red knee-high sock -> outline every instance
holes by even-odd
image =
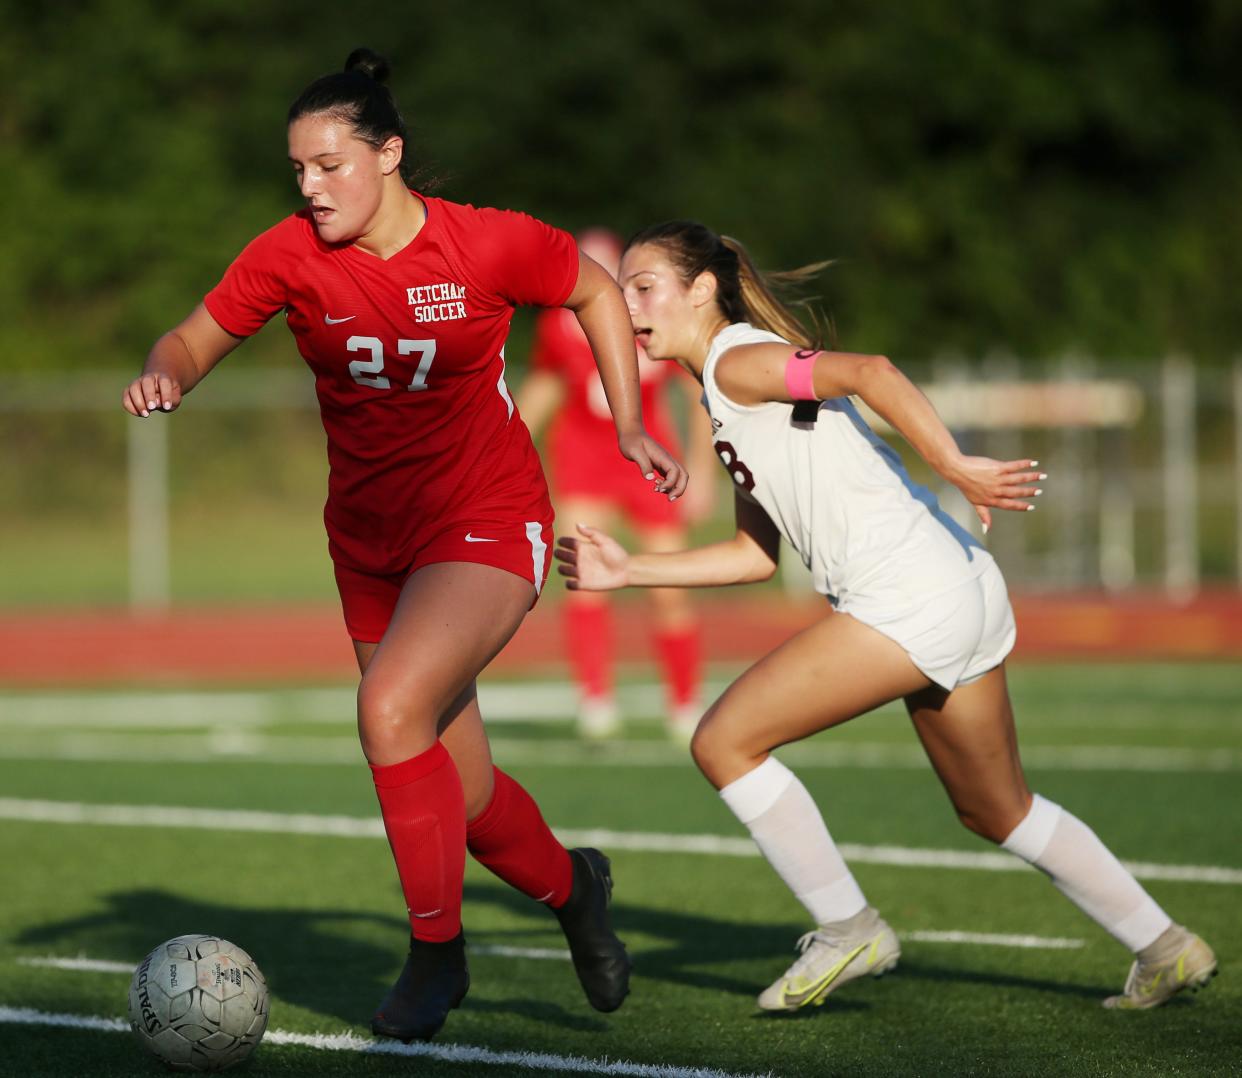
[[[671,705],[675,707],[697,702],[701,678],[701,633],[698,625],[694,624],[682,629],[657,632],[656,645]]]
[[[597,698],[612,695],[611,661],[613,650],[611,609],[606,603],[580,602],[570,600],[562,604],[563,632],[575,678],[584,696]]]
[[[437,741],[429,750],[398,764],[371,767],[386,831],[393,852],[409,914],[412,933],[418,939],[430,942],[451,941],[461,930],[461,910],[465,852],[465,812],[463,791],[459,775],[448,751]]]
[[[494,793],[486,809],[466,824],[466,843],[473,857],[504,881],[528,896],[558,909],[568,899],[572,885],[572,863],[567,850],[553,835],[535,802],[523,787],[500,769],[494,767]]]

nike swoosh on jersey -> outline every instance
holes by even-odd
[[[326,312],[324,315],[324,324],[331,325],[348,322],[357,316],[348,316],[340,318],[332,318]]]
[[[475,537],[471,533],[467,533],[465,537],[465,542],[498,542],[498,539],[492,538]]]

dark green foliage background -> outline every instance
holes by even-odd
[[[773,269],[835,256],[823,294],[846,346],[911,358],[1006,349],[1032,357],[1079,349],[1101,357],[1150,358],[1180,348],[1206,363],[1230,358],[1239,345],[1242,311],[1233,291],[1242,269],[1242,68],[1242,7],[1227,0],[1054,0],[1034,6],[969,0],[915,0],[903,4],[841,2],[588,4],[549,0],[528,4],[256,3],[251,0],[104,0],[36,5],[6,0],[0,58],[6,77],[0,107],[6,222],[0,237],[0,370],[135,364],[152,339],[189,309],[250,237],[298,205],[284,151],[283,112],[306,81],[340,65],[351,46],[366,43],[391,56],[394,91],[412,126],[412,153],[442,179],[441,193],[460,200],[522,208],[569,228],[605,221],[626,232],[667,216],[694,216],[743,239]],[[251,350],[248,363],[292,353],[282,334]]]

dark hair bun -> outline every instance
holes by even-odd
[[[365,47],[353,49],[345,63],[344,72],[356,71],[371,78],[377,83],[386,84],[390,72],[390,65],[384,57],[370,49]]]

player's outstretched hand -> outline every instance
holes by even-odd
[[[659,478],[654,488],[657,493],[666,493],[670,501],[674,501],[685,491],[689,477],[684,467],[660,444],[642,430],[635,433],[619,435],[619,448],[624,457],[636,463],[645,478],[649,480]]]
[[[1037,483],[1047,479],[1048,474],[1038,471],[1038,461],[1029,460],[999,461],[987,457],[959,456],[946,471],[945,476],[958,487],[974,507],[986,533],[992,522],[990,508],[996,508],[1015,511],[1028,511],[1036,508],[1031,500],[1043,493]]]
[[[122,403],[126,411],[135,416],[146,418],[153,412],[161,411],[170,412],[180,406],[182,394],[180,384],[168,375],[147,373],[132,381],[123,392]]]
[[[566,585],[570,590],[603,591],[625,587],[628,582],[629,555],[621,545],[605,533],[580,522],[577,527],[580,538],[560,537],[554,553],[559,563],[558,572],[566,578]]]

